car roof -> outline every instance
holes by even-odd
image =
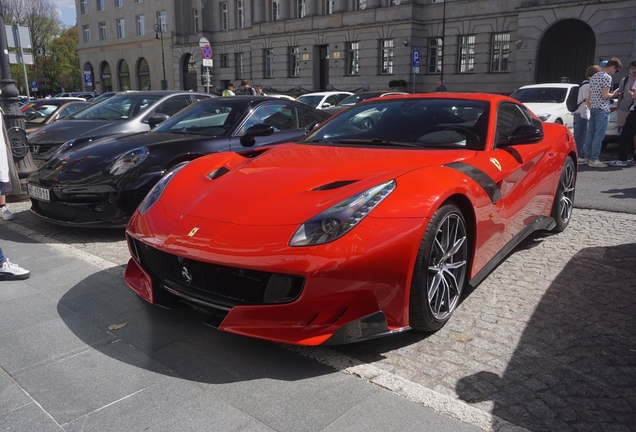
[[[323,92],[316,92],[304,94],[299,96],[299,97],[308,96],[320,96],[336,94],[353,94],[352,92],[344,91],[325,91]]]
[[[520,87],[521,89],[530,88],[568,88],[576,86],[578,86],[578,84],[565,83],[540,83],[542,84],[537,84],[527,85]]]

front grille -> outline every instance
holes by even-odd
[[[153,277],[155,283],[167,290],[211,306],[226,308],[231,308],[237,305],[254,304],[264,304],[264,297],[267,285],[273,273],[238,268],[212,264],[184,258],[161,251],[128,236],[131,248],[144,269]],[[291,276],[296,279],[303,279],[296,276]]]

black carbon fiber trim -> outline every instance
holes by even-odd
[[[494,205],[501,197],[501,192],[493,179],[484,172],[474,166],[461,162],[454,162],[443,166],[445,166],[454,169],[463,173],[471,178],[481,186],[488,195]]]

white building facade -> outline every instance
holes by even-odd
[[[521,85],[544,82],[580,82],[588,66],[612,57],[619,57],[625,66],[636,57],[636,0],[599,1],[595,0],[273,0],[76,0],[79,37],[78,53],[83,70],[93,79],[85,80],[85,90],[105,91],[157,89],[188,89],[219,93],[229,81],[239,82],[246,78],[252,85],[261,83],[267,91],[292,94],[332,89],[352,91],[388,89],[402,79],[405,91],[432,92],[440,75],[450,91],[481,91],[509,94]],[[203,67],[202,38],[212,47],[212,68]],[[616,82],[627,73],[626,69],[614,77]]]

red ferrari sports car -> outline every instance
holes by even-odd
[[[174,168],[161,179],[140,205],[127,226],[127,239],[131,255],[124,281],[148,302],[166,305],[184,302],[210,311],[210,321],[223,331],[291,344],[324,345],[348,343],[409,330],[436,331],[447,322],[458,305],[467,283],[475,288],[520,241],[536,230],[564,231],[571,217],[575,190],[577,153],[572,135],[564,126],[540,122],[524,105],[508,97],[490,94],[435,93],[392,96],[370,100],[337,114],[296,143],[213,154]],[[255,125],[246,135],[263,133],[264,125]]]

